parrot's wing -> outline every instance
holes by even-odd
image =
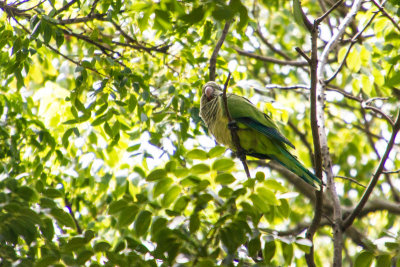
[[[286,138],[281,134],[278,128],[271,118],[267,115],[263,113],[259,110],[247,99],[243,97],[232,94],[228,94],[228,106],[229,112],[232,118],[237,121],[246,125],[249,127],[254,129],[270,138],[280,141],[294,148],[295,148],[293,144]]]

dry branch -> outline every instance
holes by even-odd
[[[393,129],[391,137],[385,151],[384,155],[383,155],[376,171],[362,197],[360,201],[349,216],[346,219],[343,224],[342,228],[345,229],[352,225],[355,219],[361,212],[363,208],[367,202],[370,196],[378,181],[380,176],[383,172],[386,161],[389,156],[390,152],[394,145],[397,133],[400,129],[400,111],[399,109],[395,124],[393,125]]]
[[[225,39],[229,29],[231,22],[232,21],[227,21],[225,24],[225,25],[220,38],[217,43],[210,59],[209,70],[209,80],[211,81],[215,81],[216,75],[216,62],[219,51]]]

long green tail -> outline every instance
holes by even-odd
[[[292,155],[285,149],[281,147],[280,152],[282,152],[278,155],[270,155],[271,157],[272,158],[288,169],[292,172],[297,175],[309,184],[318,189],[322,184],[321,180],[312,173],[305,167]]]

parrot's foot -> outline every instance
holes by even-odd
[[[231,130],[238,130],[239,128],[235,120],[231,120],[233,121],[228,122],[228,128]]]

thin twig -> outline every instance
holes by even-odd
[[[69,2],[61,8],[54,13],[53,17],[54,17],[62,12],[66,10],[71,6],[79,0],[72,0]]]
[[[79,222],[78,222],[72,209],[72,206],[70,202],[66,196],[64,199],[65,205],[75,224],[77,232],[80,234],[82,234],[82,229],[79,224]]]
[[[97,14],[91,14],[85,17],[80,17],[69,19],[56,20],[56,22],[52,21],[51,22],[51,23],[61,25],[65,25],[74,24],[83,23],[94,20],[106,21],[107,20],[106,15],[108,14],[101,14],[95,13]]]
[[[365,105],[365,102],[363,102],[362,101],[361,106],[363,109],[367,109],[375,111],[377,113],[378,113],[393,126],[394,125],[394,121],[386,114],[380,109],[379,108],[368,105]]]
[[[295,47],[295,49],[308,63],[309,65],[311,62],[311,60],[308,55],[306,55],[304,51],[300,48],[299,47]]]
[[[344,0],[340,0],[338,1],[327,11],[321,16],[315,20],[315,22],[317,25],[321,23],[326,17],[340,5],[343,1]]]
[[[261,55],[256,54],[242,50],[238,48],[234,48],[237,53],[248,57],[257,59],[263,61],[272,63],[280,65],[286,65],[300,67],[304,66],[308,66],[308,62],[306,61],[300,61],[282,60],[278,59]]]
[[[353,36],[350,40],[350,44],[342,61],[339,67],[333,75],[329,78],[325,80],[325,83],[328,84],[333,80],[334,80],[343,67],[350,52],[352,48],[357,41],[362,35],[362,34],[370,25],[378,13],[374,13],[373,15],[363,28],[363,29]]]
[[[384,171],[381,173],[388,174],[393,174],[400,173],[400,169],[393,171]]]
[[[218,54],[221,47],[228,33],[229,28],[231,23],[231,20],[230,20],[226,22],[220,38],[217,43],[210,59],[209,70],[209,80],[211,81],[215,81],[216,75],[216,63]]]
[[[287,55],[287,54],[273,46],[268,40],[262,33],[261,30],[260,25],[257,25],[257,27],[255,31],[257,34],[268,48],[275,53],[279,55],[285,59],[289,61],[292,59]]]
[[[342,227],[345,229],[352,225],[355,219],[360,213],[367,202],[371,194],[377,183],[382,172],[383,172],[386,161],[395,142],[396,136],[400,128],[400,111],[399,109],[395,124],[393,126],[393,131],[385,152],[381,159],[380,163],[376,171],[362,197],[358,204],[351,213],[345,220]]]
[[[65,59],[75,64],[75,65],[83,67],[82,65],[80,62],[76,61],[69,57],[63,54],[57,49],[48,44],[45,43],[43,44],[57,54],[61,56]],[[29,30],[23,25],[14,17],[13,18],[13,19],[26,33],[30,35],[31,34],[30,30]],[[96,69],[88,67],[84,67],[85,68],[90,70],[102,76],[107,76],[97,71]]]
[[[248,178],[251,178],[248,166],[247,164],[245,151],[243,149],[240,144],[240,140],[237,131],[238,128],[235,121],[232,118],[229,111],[227,102],[227,98],[226,93],[229,82],[231,75],[229,71],[227,79],[224,85],[223,94],[222,96],[224,104],[224,108],[226,112],[226,114],[228,118],[228,127],[230,128],[232,140],[236,149],[236,153],[238,157],[241,161],[245,170],[246,174]]]
[[[273,89],[290,90],[301,89],[305,89],[309,90],[310,89],[309,86],[300,84],[296,85],[281,86],[281,85],[274,84],[270,84],[265,86],[266,89]]]
[[[339,178],[350,181],[364,188],[366,188],[366,186],[360,183],[354,179],[349,177],[337,175],[333,177],[335,178]]]
[[[374,4],[384,16],[388,18],[397,29],[400,33],[400,29],[399,22],[396,22],[385,10],[383,6],[384,5],[382,5],[375,1],[377,0],[371,0]]]
[[[325,3],[325,0],[318,0],[319,3],[323,12],[325,13],[327,10]],[[330,30],[331,35],[333,35],[333,28],[330,20],[328,18],[327,22]]]

